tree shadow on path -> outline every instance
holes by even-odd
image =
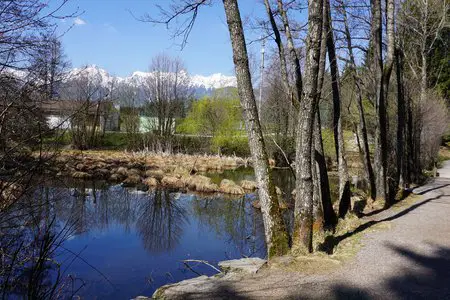
[[[350,287],[344,284],[334,286],[333,293],[326,298],[339,299],[450,299],[450,248],[438,246],[434,245],[434,251],[428,255],[418,253],[406,248],[391,244],[386,245],[393,251],[411,261],[410,267],[403,267],[396,270],[397,274],[387,279],[380,285],[376,287],[367,289]]]
[[[368,229],[377,224],[385,222],[392,221],[401,217],[422,206],[427,203],[439,199],[444,195],[440,195],[432,198],[426,199],[407,208],[398,213],[380,220],[372,220],[362,224],[352,231],[346,233],[342,235],[336,236],[327,236],[324,242],[318,246],[319,251],[327,252],[325,253],[329,254],[333,254],[334,249],[339,243],[348,238],[356,234],[364,231]]]

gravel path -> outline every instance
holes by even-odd
[[[420,199],[410,206],[395,210],[389,210],[371,217],[370,225],[385,224],[388,229],[367,232],[362,240],[363,246],[354,259],[326,275],[306,275],[299,272],[275,271],[265,272],[249,277],[236,278],[203,284],[181,294],[175,289],[168,289],[165,294],[168,298],[197,299],[450,299],[450,160],[439,171],[440,177],[431,183],[414,190],[415,194],[422,195]]]

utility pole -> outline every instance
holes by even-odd
[[[261,121],[261,117],[262,97],[263,86],[264,70],[264,65],[265,45],[265,38],[262,38],[261,43],[261,56],[260,75],[260,88],[259,92],[258,111],[259,121]]]

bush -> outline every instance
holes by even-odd
[[[239,136],[233,135],[235,136],[225,135],[215,136],[212,140],[211,150],[216,153],[220,153],[224,155],[233,155],[247,157],[245,156],[250,156],[250,153],[247,136]]]
[[[322,131],[322,135],[324,151],[325,156],[331,158],[334,162],[336,159],[336,153],[334,139],[334,135],[333,130],[332,130],[328,128],[323,128]]]
[[[104,136],[100,139],[99,147],[103,147],[117,150],[121,149],[125,149],[128,146],[129,142],[127,134],[123,132],[105,132]]]

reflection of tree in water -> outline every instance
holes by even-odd
[[[158,252],[171,250],[178,245],[185,223],[188,222],[187,215],[187,211],[183,204],[174,198],[174,195],[165,190],[156,190],[149,199],[141,203],[139,210],[139,215],[136,223],[136,227],[143,241],[145,249],[151,252]]]
[[[116,187],[101,186],[95,183],[83,183],[74,188],[64,191],[68,194],[66,201],[57,204],[58,216],[65,220],[77,220],[77,235],[94,229],[104,230],[115,224],[120,224],[129,232],[134,224],[143,241],[144,247],[149,251],[157,251],[169,250],[176,246],[180,238],[184,224],[187,220],[185,207],[167,191],[158,190],[150,194],[140,194],[133,190]]]
[[[244,197],[237,199],[225,199],[219,196],[197,198],[193,203],[193,212],[198,217],[200,224],[204,226],[204,230],[213,229],[217,235],[225,238],[234,245],[242,256],[250,256],[264,253],[265,248],[263,224],[260,212],[251,206],[251,201]]]
[[[62,224],[56,221],[51,199],[58,198],[49,188],[41,187],[36,189],[35,193],[26,194],[16,204],[5,211],[0,211],[0,251],[1,255],[0,262],[0,295],[2,299],[10,298],[49,299],[56,298],[61,291],[61,287],[67,283],[68,278],[64,278],[64,274],[59,265],[55,260],[58,247],[73,233],[73,224],[68,223]]]

